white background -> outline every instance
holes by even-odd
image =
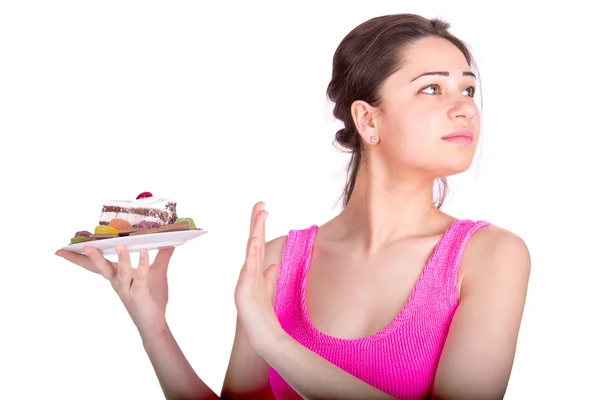
[[[268,209],[267,240],[330,218],[338,212],[336,201],[343,187],[346,156],[330,145],[337,127],[325,97],[333,53],[342,38],[356,25],[376,15],[405,12],[444,17],[472,48],[483,78],[483,144],[470,171],[450,179],[451,194],[444,211],[461,218],[484,219],[521,235],[529,246],[533,262],[528,300],[507,399],[595,398],[600,367],[597,282],[599,277],[597,196],[599,116],[597,42],[597,17],[584,2],[571,1],[537,7],[521,0],[513,5],[486,2],[322,1],[314,5],[284,2],[181,2],[131,1],[4,1],[0,7],[0,93],[2,249],[0,284],[0,398],[125,399],[161,399],[162,394],[133,324],[108,282],[53,255],[77,231],[94,229],[103,202],[110,199],[130,199],[145,191],[177,200],[180,215],[193,217],[209,233],[177,249],[171,263],[168,320],[177,339],[198,374],[214,391],[220,391],[233,338],[235,317],[233,291],[242,261],[251,208],[255,201],[265,200]]]

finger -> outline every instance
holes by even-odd
[[[168,268],[170,260],[174,252],[175,248],[173,247],[163,247],[165,248],[160,248],[155,259],[153,263],[152,262],[153,267],[158,267],[166,272]]]
[[[86,254],[82,254],[71,251],[63,250],[58,250],[55,254],[74,264],[84,268],[85,269],[94,273],[101,274],[99,270],[95,266],[91,260]]]
[[[133,274],[133,270],[131,264],[130,255],[128,249],[124,246],[117,246],[116,249],[118,256],[117,268],[117,272],[115,281],[114,286],[117,291],[126,292],[130,289],[132,282]]]
[[[267,220],[267,216],[269,215],[269,212],[265,210],[262,214],[260,220],[258,234],[258,264],[261,268],[265,259],[265,251],[266,231],[265,224]]]
[[[262,211],[258,218],[255,235],[257,238],[257,244],[256,242],[257,248],[256,255],[257,259],[256,259],[258,271],[262,268],[264,262],[265,246],[265,222],[268,212],[266,211]]]
[[[243,269],[250,273],[255,272],[257,268],[256,266],[257,258],[256,256],[257,252],[257,246],[258,238],[252,235],[248,241],[247,245],[246,258],[244,264]]]
[[[107,279],[112,282],[114,278],[115,274],[115,267],[110,261],[103,257],[99,250],[93,247],[84,247],[82,251],[88,256],[93,266],[97,269],[99,273]]]
[[[135,283],[134,281],[134,286],[143,287],[147,285],[147,280],[150,262],[149,264],[149,257],[148,250],[144,249],[140,249],[140,255],[139,262],[137,270],[137,278]]]
[[[249,231],[249,235],[252,235],[258,214],[260,213],[260,211],[264,209],[264,203],[265,202],[261,201],[255,204],[253,208],[251,218]]]

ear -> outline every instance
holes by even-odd
[[[351,104],[351,114],[357,130],[363,141],[369,144],[376,144],[379,140],[378,129],[376,115],[376,109],[366,102],[358,100]],[[372,141],[372,137],[375,137],[375,142]]]

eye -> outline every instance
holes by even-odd
[[[421,88],[421,92],[432,95],[436,95],[441,94],[441,89],[439,85],[435,84],[430,84],[432,85],[427,86],[422,89]],[[467,95],[465,96],[474,97],[475,93],[475,87],[471,86],[470,86],[463,90],[463,92]]]
[[[433,84],[421,89],[421,92],[425,92],[427,94],[439,94],[440,92],[440,88],[437,84]]]
[[[467,92],[467,96],[472,97],[474,97],[475,92],[475,88],[472,86],[469,87],[464,90]]]

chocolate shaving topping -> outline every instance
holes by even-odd
[[[140,215],[146,217],[155,217],[161,220],[164,225],[172,224],[177,220],[176,203],[170,202],[165,205],[165,209],[151,208],[122,207],[118,206],[103,206],[102,213],[109,212],[119,214],[129,214]],[[99,221],[99,225],[109,225],[109,221]],[[135,224],[133,228],[138,228]]]
[[[163,210],[155,208],[141,208],[131,207],[109,206],[103,206],[102,213],[117,213],[134,214],[149,217],[155,217],[160,219],[168,224],[173,223],[176,219],[176,203],[171,202],[166,205],[166,210]]]

